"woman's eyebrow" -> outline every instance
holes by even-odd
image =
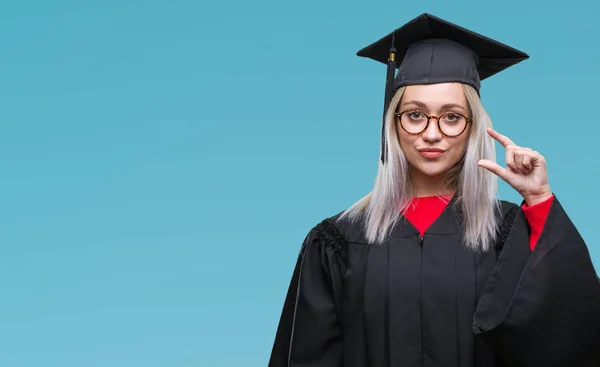
[[[464,110],[462,111],[467,111],[467,109],[461,105],[453,103],[449,103],[451,104],[446,104],[442,106],[442,109],[446,109],[457,108]]]
[[[414,100],[410,100],[412,101],[405,102],[401,104],[406,105],[411,104],[416,105],[422,108],[427,108],[427,105],[422,102]]]
[[[461,109],[466,112],[467,110],[466,108],[459,104],[451,103],[449,103],[442,106],[441,105],[441,109],[444,110],[452,108],[457,108]],[[429,107],[424,103],[416,100],[412,100],[401,104],[406,105],[412,104],[424,109],[426,109]]]

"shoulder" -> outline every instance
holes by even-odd
[[[324,218],[310,229],[308,236],[314,239],[319,239],[324,245],[333,247],[344,246],[351,243],[360,244],[366,244],[367,242],[364,230],[364,217],[351,217],[343,215],[344,211],[338,213]]]
[[[501,213],[502,218],[504,218],[508,215],[511,215],[517,211],[520,207],[518,204],[508,201],[503,200],[499,200],[499,202]]]
[[[506,241],[512,228],[516,218],[519,212],[520,206],[517,204],[509,201],[499,200],[500,208],[501,213],[500,213],[498,233],[497,244],[495,245],[499,248],[503,247],[504,242]]]
[[[521,206],[515,203],[508,201],[503,200],[499,200],[500,207],[499,220],[503,228],[510,228],[513,224],[519,213],[521,208]]]

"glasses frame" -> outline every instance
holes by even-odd
[[[437,127],[441,134],[447,137],[455,137],[459,136],[464,133],[468,125],[468,124],[472,123],[472,118],[466,116],[460,113],[454,112],[448,112],[443,114],[439,116],[430,116],[418,109],[410,109],[398,113],[397,111],[394,115],[397,119],[401,128],[407,133],[411,135],[419,135],[426,131],[432,118],[435,118],[437,122]],[[428,118],[424,128],[420,132],[416,133],[412,133],[406,130],[407,129],[403,126],[401,118],[403,114],[408,112],[419,112]],[[464,118],[466,121],[465,125],[463,129],[460,133],[453,135],[449,135],[443,132],[440,125],[440,119],[448,115],[458,115]]]

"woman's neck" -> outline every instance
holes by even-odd
[[[446,186],[446,181],[444,176],[427,176],[417,172],[412,171],[411,174],[411,179],[412,185],[414,192],[415,197],[423,197],[440,196],[453,195],[455,192],[455,190]]]

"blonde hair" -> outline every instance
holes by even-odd
[[[463,89],[472,115],[473,123],[470,130],[465,153],[457,165],[448,171],[446,184],[456,190],[456,203],[463,214],[463,234],[464,244],[470,249],[487,251],[493,242],[498,230],[498,217],[500,210],[500,202],[496,199],[498,187],[497,177],[476,164],[481,159],[495,160],[495,148],[493,140],[489,138],[486,129],[492,126],[491,119],[481,103],[478,93],[471,86],[463,84]],[[364,220],[366,239],[371,244],[380,244],[384,242],[392,229],[398,222],[414,195],[414,189],[411,184],[409,165],[398,141],[394,114],[406,87],[402,87],[395,93],[384,119],[387,148],[386,154],[387,160],[385,164],[380,164],[372,191],[341,214],[339,220],[346,218],[356,220],[360,218]]]

